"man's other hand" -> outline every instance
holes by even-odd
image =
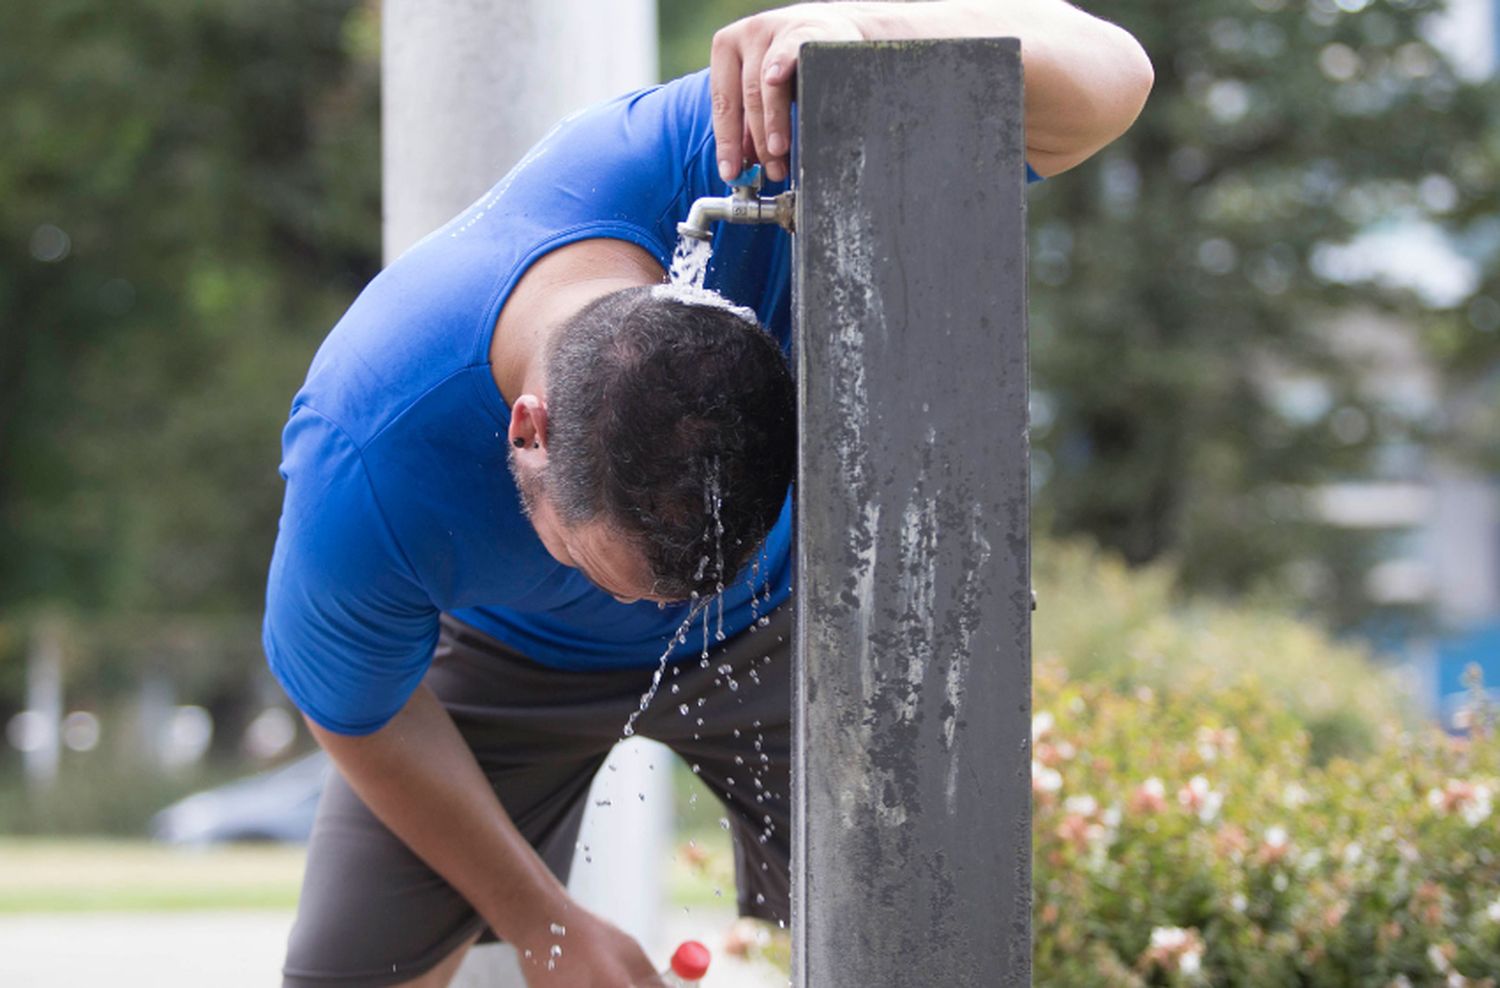
[[[517,944],[521,957],[521,966],[528,988],[658,988],[660,981],[651,962],[638,943],[622,930],[574,903],[567,911],[566,934],[555,935],[549,927]],[[555,944],[562,952],[554,957],[551,952]]]

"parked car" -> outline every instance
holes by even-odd
[[[304,842],[309,838],[317,805],[330,765],[325,753],[319,751],[277,768],[189,796],[161,810],[152,818],[150,829],[153,839],[176,844],[202,844],[242,841]]]

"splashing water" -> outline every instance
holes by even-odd
[[[669,270],[670,285],[694,289],[702,289],[712,252],[712,241],[683,236],[679,237]]]
[[[715,640],[722,642],[726,637],[723,629],[724,609],[724,585],[725,569],[723,549],[723,541],[724,527],[721,519],[722,497],[719,474],[720,465],[717,456],[708,467],[708,486],[705,492],[705,499],[711,506],[715,547],[716,584],[714,598],[717,603],[717,624]]]
[[[673,635],[658,661],[650,686],[642,695],[637,709],[631,712],[626,723],[622,729],[622,737],[627,738],[634,736],[636,722],[647,709],[654,698],[660,687],[671,652],[676,645],[686,641],[686,633],[700,612],[706,610],[709,600],[695,601],[689,613]]]
[[[712,252],[711,242],[690,237],[680,237],[669,268],[669,283],[655,286],[652,293],[654,298],[671,300],[688,305],[709,306],[727,311],[749,322],[759,325],[755,312],[749,308],[736,304],[717,292],[704,286],[707,268]]]

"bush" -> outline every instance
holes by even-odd
[[[1083,544],[1046,542],[1037,545],[1034,579],[1039,599],[1033,622],[1037,663],[1058,663],[1079,680],[1125,692],[1144,686],[1154,690],[1173,689],[1190,679],[1201,690],[1217,694],[1236,687],[1245,675],[1308,731],[1312,760],[1320,765],[1337,756],[1361,756],[1374,750],[1383,725],[1412,725],[1415,707],[1393,673],[1377,668],[1362,649],[1333,641],[1316,627],[1265,604],[1179,599],[1177,573],[1164,563],[1134,569]]]
[[[1375,729],[1369,754],[1318,764],[1307,725],[1274,678],[1261,679],[1211,662],[1157,687],[1141,685],[1127,691],[1071,676],[1055,658],[1041,661],[1036,670],[1033,773],[1036,984],[1073,988],[1158,985],[1275,986],[1495,986],[1500,966],[1500,831],[1491,806],[1500,795],[1500,743],[1482,730],[1469,740],[1391,724]]]

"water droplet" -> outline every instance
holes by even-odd
[[[686,716],[690,712],[690,708],[688,704],[683,703],[679,705],[679,711],[680,715]]]
[[[730,828],[730,822],[727,818],[721,817],[719,821],[719,824],[722,830],[728,831]]]
[[[550,926],[550,932],[556,936],[565,936],[567,932],[566,927],[559,923],[554,922]]]

